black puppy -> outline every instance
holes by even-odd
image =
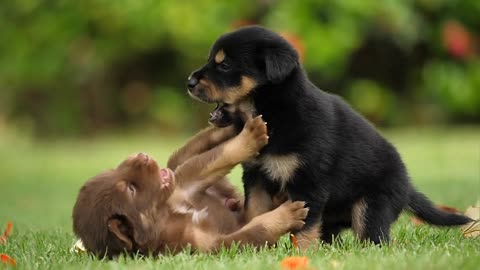
[[[288,42],[273,32],[261,27],[254,26],[243,28],[220,37],[212,47],[207,64],[192,73],[187,84],[189,94],[196,99],[206,102],[220,104],[212,114],[210,121],[220,126],[244,121],[249,117],[261,114],[268,124],[270,140],[257,158],[243,164],[244,172],[245,206],[249,219],[270,210],[272,206],[272,196],[280,191],[286,191],[291,200],[306,201],[310,210],[305,226],[297,235],[300,247],[308,247],[319,237],[329,243],[342,229],[351,227],[360,238],[377,243],[389,241],[390,226],[405,208],[429,223],[444,226],[465,224],[471,221],[468,217],[445,212],[438,209],[422,194],[416,191],[410,182],[404,165],[395,148],[375,130],[373,126],[339,97],[322,91],[309,81],[299,62],[297,53]]]

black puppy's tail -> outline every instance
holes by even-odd
[[[447,212],[440,209],[434,206],[432,202],[423,194],[419,192],[412,189],[412,190],[409,196],[409,202],[408,206],[410,211],[421,219],[428,223],[433,225],[444,226],[450,226],[461,225],[474,221],[468,217],[461,215]]]

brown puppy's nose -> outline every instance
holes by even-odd
[[[149,156],[145,153],[142,152],[137,154],[136,158],[142,160],[148,160],[149,158]]]
[[[190,77],[187,82],[187,88],[189,91],[193,90],[194,87],[198,84],[198,80],[193,76],[190,76]]]
[[[148,155],[142,152],[141,152],[137,154],[137,157],[144,157],[148,156]]]

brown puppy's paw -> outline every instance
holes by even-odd
[[[298,230],[303,227],[305,223],[304,221],[308,214],[309,208],[305,208],[305,202],[301,201],[297,201],[293,202],[289,200],[279,206],[279,210],[283,212],[286,224],[288,224],[289,230]]]
[[[249,119],[246,123],[242,131],[239,136],[246,142],[245,146],[249,147],[249,152],[253,152],[254,155],[263,148],[268,142],[267,127],[266,122],[264,122],[261,115],[254,118]]]

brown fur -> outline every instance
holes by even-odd
[[[273,202],[271,196],[260,187],[255,185],[252,189],[249,195],[250,204],[245,209],[245,214],[246,220],[251,220],[255,217],[260,215],[273,209]]]
[[[81,239],[88,250],[98,255],[116,256],[125,250],[129,253],[157,254],[169,251],[176,252],[189,245],[196,250],[205,251],[215,251],[223,245],[228,246],[235,242],[259,246],[276,242],[281,235],[293,229],[301,228],[308,211],[302,202],[287,201],[274,210],[254,218],[246,224],[241,204],[243,199],[224,176],[237,164],[253,157],[268,141],[265,123],[258,117],[248,120],[240,134],[234,137],[235,133],[233,129],[208,128],[197,135],[172,155],[168,163],[169,169],[160,170],[156,162],[145,154],[140,154],[130,157],[115,169],[98,175],[87,182],[80,191],[73,213],[74,231]]]

